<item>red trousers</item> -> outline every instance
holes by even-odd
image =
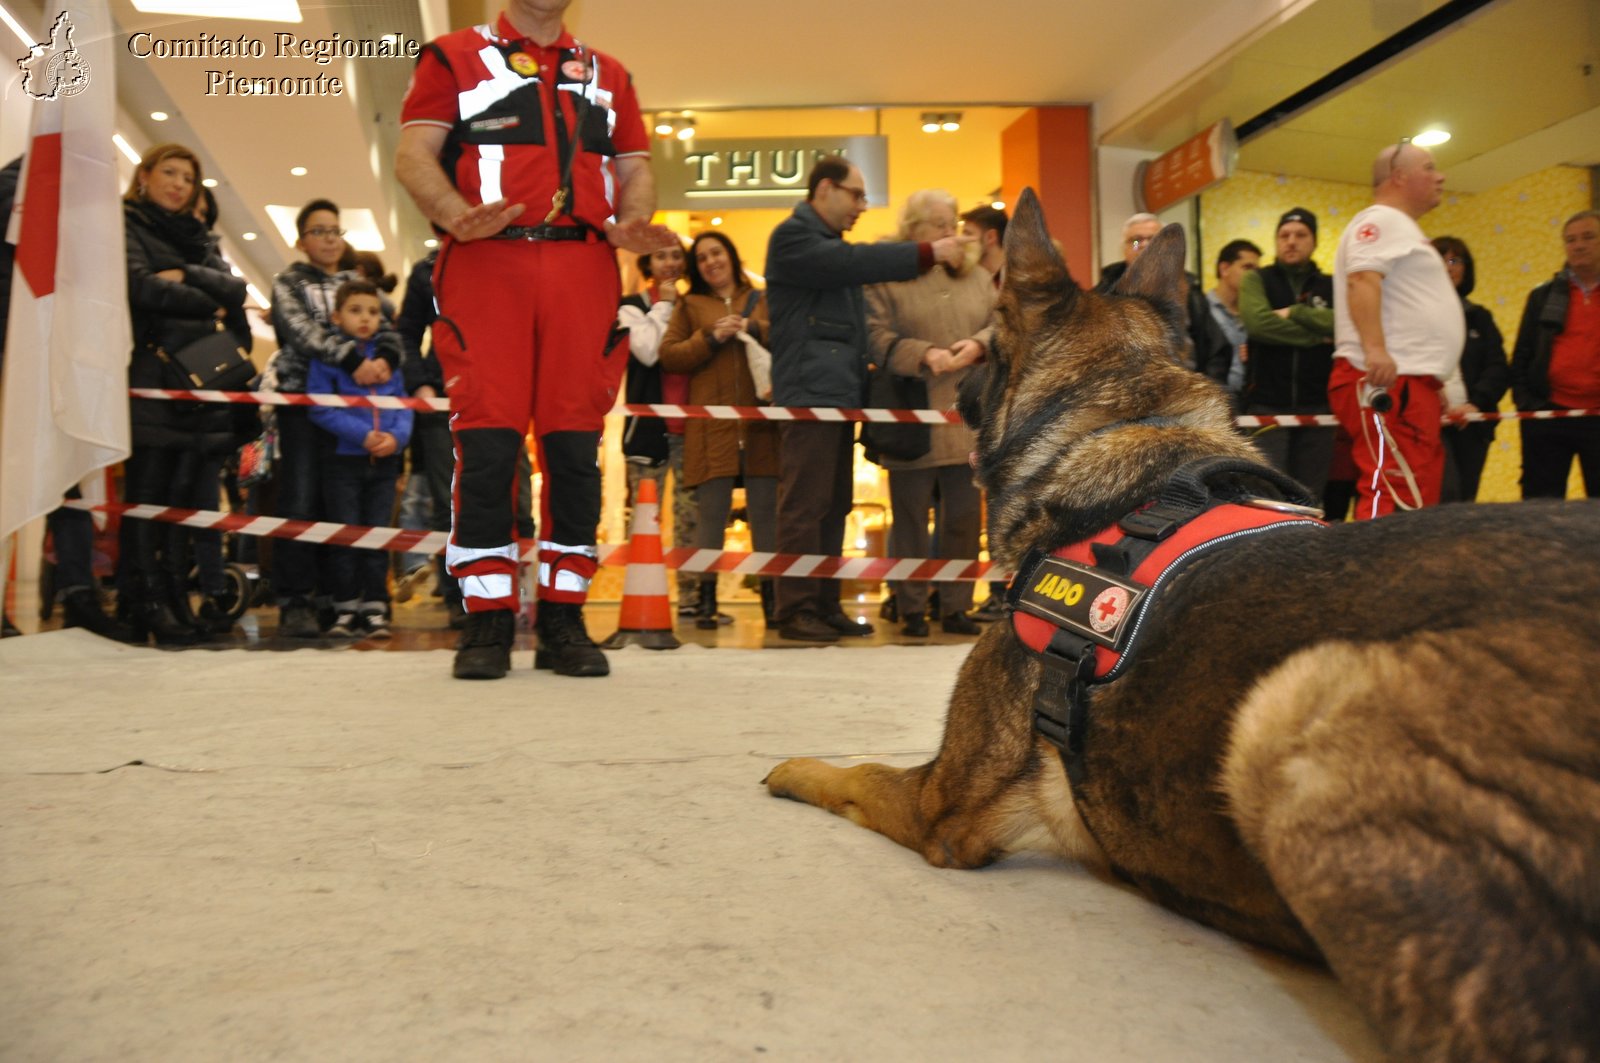
[[[456,452],[449,568],[460,580],[468,610],[515,608],[518,549],[512,530],[515,492],[514,463],[531,418],[539,449],[538,466],[543,475],[539,523],[541,598],[582,603],[595,567],[595,531],[599,516],[598,440],[606,412],[614,405],[627,359],[627,346],[609,344],[620,294],[615,254],[608,242],[593,236],[585,241],[482,240],[460,243],[446,237],[434,270],[434,287],[440,315],[432,327],[433,349],[439,357],[452,407],[451,427]]]
[[[1419,504],[1401,469],[1394,449],[1410,468],[1420,496],[1420,505],[1438,505],[1446,458],[1441,438],[1442,384],[1431,376],[1402,375],[1388,391],[1394,404],[1389,412],[1380,414],[1359,404],[1359,386],[1365,379],[1365,371],[1338,357],[1330,374],[1329,397],[1331,409],[1353,441],[1352,456],[1357,470],[1355,519],[1362,520],[1394,512],[1397,497],[1413,508]],[[1375,418],[1385,425],[1391,440],[1381,440]]]

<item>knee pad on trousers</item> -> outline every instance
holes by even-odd
[[[541,538],[565,544],[586,545],[594,542],[601,506],[601,475],[598,463],[599,432],[551,432],[539,439],[542,469],[545,479],[546,512],[541,531]]]
[[[513,429],[497,428],[472,428],[455,431],[454,435],[457,457],[454,516],[452,541],[461,546],[491,548],[510,543],[513,538],[513,487],[518,452],[524,448],[523,434]]]

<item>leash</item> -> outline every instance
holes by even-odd
[[[1369,518],[1376,519],[1380,486],[1388,486],[1396,508],[1405,511],[1413,511],[1423,508],[1424,502],[1413,472],[1402,451],[1395,442],[1389,428],[1383,418],[1383,413],[1392,407],[1392,399],[1385,389],[1372,388],[1364,383],[1359,384],[1359,406],[1370,411],[1370,428],[1368,418],[1362,418],[1363,442],[1371,456],[1375,458],[1374,471],[1369,489],[1373,499]],[[1383,467],[1386,446],[1392,454],[1398,470],[1411,497],[1411,502],[1407,502],[1393,486],[1386,483],[1387,475]],[[1374,451],[1374,435],[1377,441]]]

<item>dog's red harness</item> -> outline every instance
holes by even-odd
[[[1225,546],[1258,535],[1284,529],[1325,527],[1317,511],[1303,504],[1302,488],[1277,473],[1243,462],[1211,461],[1184,468],[1159,500],[1141,507],[1090,538],[1050,552],[1032,551],[1022,562],[1007,594],[1015,634],[1043,665],[1034,704],[1036,729],[1061,751],[1071,780],[1078,783],[1091,687],[1112,682],[1125,672],[1136,655],[1140,635],[1163,593],[1189,564]],[[1253,477],[1285,490],[1292,500],[1265,499],[1234,490],[1220,497],[1207,480],[1223,475]]]

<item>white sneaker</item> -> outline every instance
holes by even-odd
[[[361,632],[366,638],[384,640],[391,638],[392,634],[388,618],[382,613],[365,613],[360,616]]]
[[[340,612],[336,617],[334,622],[327,632],[328,635],[338,637],[355,637],[358,633],[358,618],[355,613],[347,612]]]

